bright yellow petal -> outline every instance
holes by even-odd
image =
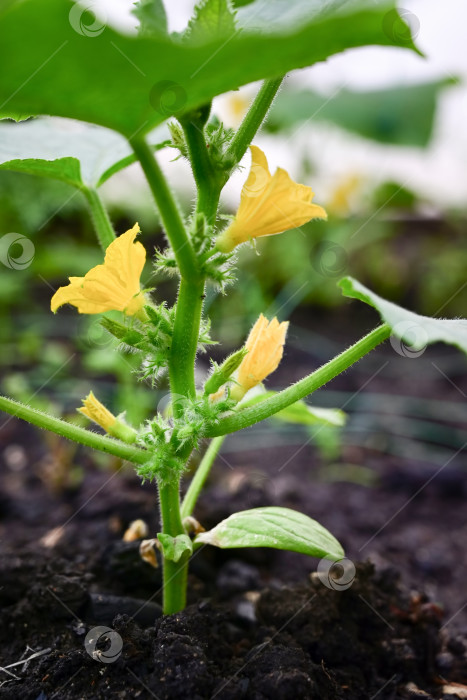
[[[252,163],[249,175],[242,190],[240,205],[234,221],[217,239],[216,244],[220,251],[229,252],[237,245],[257,237],[277,234],[302,225],[313,219],[327,219],[327,214],[323,208],[312,203],[314,193],[310,187],[294,182],[286,171],[280,168],[271,177],[265,155],[257,146],[251,146]]]
[[[60,287],[53,296],[51,300],[51,310],[55,313],[59,307],[66,303],[69,303],[75,305],[82,299],[82,283],[85,278],[72,277],[74,278],[70,278],[70,284],[65,287]]]
[[[83,400],[83,407],[76,409],[94,422],[99,425],[105,430],[109,432],[117,420],[115,416],[98,400],[92,392],[90,392],[86,399]]]
[[[139,225],[137,223],[134,227],[118,237],[108,246],[105,256],[104,265],[109,271],[112,270],[121,283],[122,287],[128,290],[130,297],[139,292],[140,288],[140,278],[146,259],[146,252],[144,246],[139,242],[135,242],[136,237],[140,231]]]
[[[106,251],[104,263],[93,268],[83,278],[71,277],[69,286],[60,288],[52,298],[51,307],[53,311],[66,302],[77,307],[79,312],[89,314],[100,313],[112,310],[124,311],[129,315],[137,314],[141,309],[144,303],[144,297],[140,290],[140,276],[145,263],[146,253],[141,243],[134,241],[140,230],[137,223],[132,229],[123,234],[110,244]]]
[[[245,344],[248,351],[238,370],[236,378],[238,386],[233,388],[231,394],[235,398],[240,398],[249,390],[261,382],[277,368],[282,358],[286,334],[288,326],[287,322],[281,323],[275,318],[270,322],[261,314],[251,331]]]

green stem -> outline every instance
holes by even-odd
[[[213,438],[202,459],[195,473],[183,500],[181,508],[181,514],[182,520],[192,514],[197,500],[206,480],[217,455],[225,439],[224,435]]]
[[[268,399],[256,405],[249,407],[220,420],[206,431],[205,437],[214,437],[237,431],[252,425],[271,416],[310,394],[324,385],[340,374],[367,354],[391,335],[391,329],[386,323],[375,329],[339,355],[306,377]]]
[[[143,464],[148,461],[148,453],[144,450],[134,446],[125,444],[108,437],[100,435],[52,416],[6,397],[0,396],[0,409],[13,416],[27,421],[37,426],[84,445],[107,453],[136,464]]]
[[[189,118],[181,120],[190,157],[191,164],[198,194],[196,210],[197,213],[204,213],[209,223],[213,224],[215,220],[222,183],[219,175],[216,171],[209,155],[203,128],[201,124],[197,124],[195,120],[191,121]]]
[[[164,557],[163,564],[163,610],[164,614],[173,614],[185,608],[188,565],[187,561],[173,562]],[[181,521],[178,483],[171,483],[160,487],[159,491],[162,523],[163,532],[174,537],[185,532]]]
[[[265,81],[264,82],[235,135],[226,153],[226,160],[231,159],[236,163],[240,161],[262,124],[282,82],[283,76]]]
[[[174,253],[182,278],[188,280],[197,280],[199,276],[197,259],[187,233],[180,213],[171,191],[154,154],[143,138],[134,138],[129,141],[142,167],[152,192],[166,232]]]
[[[97,191],[90,188],[83,188],[82,191],[87,201],[98,240],[105,253],[107,248],[115,239],[116,235],[105,207]]]
[[[180,395],[186,397],[194,398],[196,394],[194,369],[199,337],[199,332],[204,296],[204,281],[188,282],[182,279],[180,283],[176,311],[171,349],[169,361],[169,369],[171,390],[174,395]],[[183,406],[178,402],[174,402],[174,414],[177,418],[183,411]]]

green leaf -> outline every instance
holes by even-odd
[[[390,327],[393,335],[402,342],[400,350],[402,354],[410,355],[410,349],[417,351],[423,351],[428,344],[439,342],[455,345],[467,354],[467,319],[440,319],[418,315],[382,298],[351,277],[342,278],[338,283],[345,296],[361,300],[378,310],[382,318]]]
[[[344,411],[337,409],[326,408],[310,406],[303,401],[299,401],[273,415],[272,418],[289,423],[300,424],[309,426],[318,424],[335,427],[341,427],[345,425],[347,417]]]
[[[187,557],[191,556],[193,549],[192,541],[188,535],[184,534],[173,537],[167,534],[158,533],[157,538],[161,546],[164,558],[177,563],[183,557]]]
[[[432,134],[437,103],[440,93],[448,86],[457,83],[452,78],[423,84],[403,86],[365,92],[356,92],[341,90],[331,98],[309,90],[295,91],[291,89],[284,89],[277,97],[266,123],[266,128],[272,131],[295,128],[298,123],[309,120],[330,122],[366,138],[384,143],[410,146],[425,147],[429,142]]]
[[[203,0],[196,6],[194,16],[190,21],[186,30],[182,35],[182,39],[193,44],[200,44],[211,41],[214,37],[221,38],[229,38],[233,36],[236,30],[235,15],[228,0]]]
[[[347,417],[344,411],[337,409],[323,408],[308,405],[304,400],[300,400],[275,414],[270,418],[289,423],[308,425],[313,425],[320,424],[332,427],[341,427],[345,424]],[[241,402],[241,408],[245,408],[251,406],[256,405],[269,398],[279,393],[273,390],[264,392],[246,400]]]
[[[234,514],[217,525],[212,530],[198,534],[194,541],[194,545],[209,544],[225,549],[241,547],[267,547],[293,551],[321,558],[341,559],[344,555],[344,551],[338,541],[319,523],[305,515],[291,509],[278,507],[264,507],[239,512]]]
[[[138,19],[140,23],[139,28],[139,32],[141,36],[167,36],[168,30],[166,13],[162,0],[141,0],[135,3],[135,7],[132,12]]]
[[[85,186],[93,188],[99,186],[112,175],[135,161],[135,157],[128,143],[123,137],[111,130],[74,120],[45,117],[15,124],[5,121],[0,121],[0,169],[18,171],[57,179],[79,188]],[[157,149],[164,146],[168,142],[163,140],[169,134],[165,127],[159,127],[149,138],[151,143],[159,141],[153,148]]]
[[[80,21],[80,5],[58,0],[24,0],[14,4],[0,14],[0,64],[9,68],[0,73],[0,112],[3,116],[41,114],[74,118],[112,128],[129,137],[146,133],[169,117],[207,104],[214,96],[259,79],[276,77],[294,69],[311,65],[349,48],[367,45],[399,46],[414,49],[413,41],[406,39],[401,43],[384,21],[395,8],[394,0],[346,0],[329,0],[323,5],[322,0],[271,0],[253,3],[238,10],[238,24],[242,31],[235,32],[228,41],[214,32],[201,43],[185,42],[163,36],[137,37],[123,35],[109,26],[102,24],[91,35]]]

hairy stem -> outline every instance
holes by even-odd
[[[174,253],[182,278],[188,280],[197,280],[199,276],[197,259],[183,222],[180,212],[170,189],[155,156],[143,138],[134,138],[129,141],[142,167],[155,200],[158,209],[168,238]]]
[[[213,224],[216,216],[221,188],[221,181],[219,175],[216,171],[209,155],[202,124],[192,121],[188,118],[181,121],[190,156],[190,160],[197,189],[197,199],[196,212],[205,214],[208,223]]]
[[[148,461],[148,453],[143,449],[117,441],[111,438],[97,434],[81,427],[74,425],[6,397],[0,396],[0,409],[13,416],[28,421],[28,422],[86,446],[99,450],[136,464],[143,464]]]
[[[172,614],[178,612],[184,608],[186,603],[186,591],[188,566],[186,561],[173,562],[164,557],[163,566],[163,588],[164,592],[163,609],[164,614]],[[174,537],[185,532],[181,520],[178,483],[170,483],[159,488],[162,528],[163,532]]]
[[[304,398],[327,383],[340,374],[367,354],[390,336],[391,330],[387,324],[382,324],[339,355],[306,377],[280,392],[258,404],[245,409],[219,420],[216,424],[210,427],[204,434],[208,437],[214,437],[237,431],[252,425],[269,417],[299,400]]]
[[[281,77],[264,81],[264,82],[235,135],[226,154],[226,159],[232,158],[237,164],[245,153],[265,119],[268,112],[283,80],[283,75]]]
[[[98,240],[104,252],[116,236],[106,209],[97,190],[85,187],[81,190],[86,198]]]
[[[179,289],[172,342],[169,363],[170,386],[175,399],[179,396],[194,398],[196,393],[194,369],[199,337],[199,332],[204,296],[204,281],[188,282],[182,279]],[[183,403],[175,401],[174,406],[174,414],[176,418],[183,412]]]
[[[181,508],[181,514],[182,520],[192,514],[197,500],[211,469],[217,455],[225,439],[224,435],[213,438],[202,459],[195,473],[183,500]]]

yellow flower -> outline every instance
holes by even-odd
[[[113,427],[115,426],[117,419],[95,396],[91,391],[85,400],[83,400],[83,407],[77,409],[78,411],[103,428],[107,432],[111,433]]]
[[[257,146],[251,146],[252,162],[249,175],[242,189],[240,205],[234,221],[218,238],[216,242],[218,249],[224,252],[229,252],[236,246],[253,238],[277,234],[302,225],[312,219],[327,219],[327,214],[323,208],[311,202],[314,194],[311,188],[294,182],[285,170],[280,168],[271,176],[265,154]]]
[[[242,361],[237,371],[235,378],[237,384],[232,387],[230,395],[234,399],[238,401],[252,388],[260,383],[270,374],[276,370],[283,356],[283,348],[288,326],[288,322],[279,323],[276,317],[270,321],[261,314],[251,331],[245,344],[248,353]]]
[[[132,443],[136,440],[137,434],[135,430],[128,425],[119,417],[115,417],[95,396],[91,390],[86,399],[83,400],[83,407],[77,409],[78,411],[100,426],[110,435],[128,443]]]
[[[59,288],[51,300],[51,308],[54,313],[62,304],[69,303],[75,306],[80,313],[93,314],[114,310],[124,311],[128,315],[135,315],[141,313],[145,300],[140,288],[140,277],[145,263],[146,253],[142,244],[134,241],[140,230],[137,223],[133,228],[120,236],[108,246],[105,255],[104,263],[93,268],[83,277],[70,277],[68,286]]]

